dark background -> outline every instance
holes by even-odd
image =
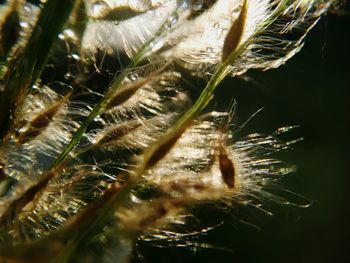
[[[158,249],[141,245],[140,249],[146,262],[318,262],[350,262],[350,175],[349,171],[350,159],[349,141],[350,85],[350,16],[329,14],[315,27],[307,38],[305,46],[302,51],[280,68],[266,72],[248,72],[248,81],[237,79],[226,79],[217,91],[214,108],[225,110],[233,102],[227,98],[235,98],[238,104],[236,114],[238,123],[242,123],[261,107],[265,108],[253,118],[242,132],[246,134],[253,132],[271,133],[279,127],[300,124],[300,128],[290,132],[291,138],[304,137],[303,141],[293,146],[293,150],[284,154],[283,159],[296,165],[298,171],[282,180],[285,187],[303,195],[314,203],[308,208],[299,208],[288,206],[269,206],[274,216],[268,216],[252,211],[242,211],[250,216],[246,221],[257,225],[260,230],[238,221],[233,215],[239,217],[240,211],[235,211],[232,216],[220,215],[209,209],[201,212],[203,221],[214,222],[214,217],[224,217],[225,223],[197,240],[198,244],[183,248]],[[210,244],[211,248],[201,249],[206,244]]]

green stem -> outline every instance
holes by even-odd
[[[214,74],[204,89],[194,105],[184,114],[179,119],[162,137],[155,145],[146,151],[143,162],[135,169],[133,174],[128,178],[125,184],[120,188],[110,189],[102,196],[103,202],[99,199],[98,205],[94,204],[92,206],[93,209],[89,209],[80,214],[84,223],[77,227],[82,231],[77,231],[77,236],[70,241],[74,242],[70,244],[74,249],[67,248],[59,257],[60,260],[66,261],[83,240],[100,225],[106,221],[114,212],[117,207],[128,199],[130,193],[137,183],[139,178],[147,169],[146,164],[152,156],[155,151],[180,132],[185,130],[189,123],[198,116],[207,105],[211,99],[217,87],[230,71],[230,65],[234,60],[238,58],[241,53],[250,42],[250,38],[248,41],[242,44],[229,55],[226,60],[219,64]],[[89,116],[76,133],[67,149],[57,160],[56,164],[62,161],[69,152],[80,139],[89,123],[92,120],[103,111],[108,102],[108,94],[114,92],[120,85],[126,75],[125,70],[112,85],[104,98],[98,103]],[[135,55],[132,66],[136,66],[142,60],[143,56],[148,49],[149,45],[143,48],[139,53]],[[61,233],[65,235],[67,231],[72,230],[72,226],[67,226]]]
[[[201,111],[205,108],[211,99],[217,87],[230,71],[230,64],[237,59],[244,50],[251,42],[256,35],[257,34],[253,34],[248,40],[241,44],[234,50],[231,53],[226,60],[219,64],[219,65],[213,76],[210,80],[193,106],[174,124],[169,132],[174,133],[183,129],[187,126],[189,122],[198,116]],[[285,9],[287,0],[281,2],[279,6],[271,13],[270,18],[257,29],[257,32],[260,32],[273,23],[281,14]]]
[[[152,153],[156,152],[166,142],[170,140],[180,132],[185,130],[188,125],[199,115],[208,104],[213,96],[216,89],[224,78],[225,78],[230,71],[230,65],[234,60],[238,58],[241,53],[249,43],[244,43],[231,53],[226,60],[220,63],[214,74],[202,92],[200,96],[192,107],[180,117],[178,121],[171,127],[168,130],[155,145],[146,151],[143,162],[138,166],[136,168],[134,172],[128,179],[121,189],[114,190],[111,196],[108,190],[107,198],[109,196],[108,200],[99,207],[94,210],[95,216],[91,216],[89,217],[85,215],[89,222],[88,227],[83,230],[85,236],[92,231],[99,225],[109,218],[120,204],[124,203],[128,200],[130,192],[132,191],[138,182],[138,178],[147,170],[146,164],[152,156]],[[74,248],[78,247],[80,242],[85,238],[80,237],[74,241]],[[64,253],[63,253],[65,261],[70,258]],[[71,254],[74,251],[69,250]]]
[[[61,163],[70,152],[71,152],[81,139],[90,123],[98,116],[106,110],[106,107],[112,98],[115,93],[122,85],[123,80],[127,77],[129,70],[139,65],[147,56],[152,51],[152,47],[156,41],[160,38],[166,33],[171,22],[171,18],[176,15],[181,7],[180,3],[177,8],[173,11],[169,18],[163,23],[153,37],[144,44],[132,58],[130,63],[111,85],[110,89],[106,93],[102,99],[97,103],[88,116],[74,134],[72,139],[66,147],[56,159],[54,163],[52,164],[51,169],[55,167]]]
[[[122,72],[112,84],[110,88],[103,98],[96,104],[90,113],[78,129],[74,134],[72,139],[66,147],[56,159],[54,163],[52,164],[51,169],[52,169],[60,164],[77,144],[81,139],[90,123],[99,115],[103,112],[108,104],[109,100],[112,98],[112,94],[117,91],[124,79],[126,78],[128,70],[126,70],[138,65],[134,63],[136,62],[131,62],[125,71]]]

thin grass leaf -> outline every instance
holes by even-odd
[[[115,92],[117,92],[122,85],[121,85],[127,76],[130,69],[134,68],[137,66],[152,53],[156,51],[154,48],[159,39],[161,39],[174,24],[173,18],[178,16],[178,13],[181,12],[184,3],[180,2],[170,16],[160,27],[153,37],[143,45],[131,59],[130,63],[124,70],[113,82],[103,98],[96,104],[87,117],[83,122],[79,128],[75,133],[70,143],[65,149],[58,157],[52,167],[54,167],[61,163],[64,159],[80,140],[81,139],[90,123],[98,116],[107,109],[113,99],[115,99]]]

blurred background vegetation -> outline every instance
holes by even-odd
[[[329,14],[311,31],[301,52],[279,69],[262,72],[248,72],[246,81],[238,79],[227,78],[218,89],[213,109],[226,110],[230,105],[228,98],[232,97],[237,101],[236,120],[240,125],[259,109],[264,108],[244,128],[241,135],[256,132],[269,134],[281,126],[300,125],[298,129],[291,131],[289,135],[291,139],[303,137],[303,141],[294,145],[293,150],[283,154],[282,159],[297,166],[297,172],[282,180],[286,188],[303,195],[314,202],[308,209],[270,205],[269,210],[273,212],[274,216],[267,216],[256,211],[237,211],[230,216],[228,212],[221,216],[209,209],[201,212],[200,218],[208,223],[221,221],[223,215],[225,223],[198,239],[198,247],[203,247],[209,244],[212,248],[175,248],[156,249],[140,243],[139,248],[146,262],[313,262],[350,262],[350,173],[347,166],[350,162],[349,126],[350,122],[350,14],[341,16],[334,14]],[[257,225],[259,229],[239,221],[238,218]],[[241,218],[242,214],[250,214],[247,216]]]

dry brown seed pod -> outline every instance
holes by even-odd
[[[17,218],[18,215],[27,204],[35,199],[38,194],[45,188],[51,178],[55,177],[59,173],[61,168],[57,167],[56,169],[51,170],[47,172],[35,183],[30,186],[22,192],[18,193],[18,197],[8,204],[4,211],[0,217],[0,227],[4,227],[7,223],[12,224],[14,219]]]
[[[157,80],[162,76],[161,72],[169,65],[165,63],[165,65],[161,67],[153,72],[148,76],[139,80],[131,82],[126,84],[119,90],[114,95],[110,94],[105,95],[108,96],[106,97],[111,96],[106,107],[106,110],[110,110],[112,108],[120,105],[125,102],[133,96],[136,92],[139,89],[145,85]]]
[[[69,92],[69,93],[54,103],[48,108],[40,112],[30,121],[22,121],[18,124],[16,126],[13,133],[11,135],[15,142],[20,143],[18,144],[23,144],[31,140],[40,135],[43,130],[49,125],[55,116],[62,107],[62,106],[66,104],[70,97],[73,92]]]
[[[245,28],[246,21],[247,17],[248,5],[248,0],[244,0],[238,17],[233,23],[225,39],[222,54],[222,61],[224,61],[228,58],[231,53],[235,51],[238,47],[242,38]]]
[[[160,142],[159,146],[152,152],[151,153],[149,157],[146,161],[145,167],[145,171],[152,167],[165,157],[166,155],[173,147],[182,135],[186,130],[189,125],[188,123],[187,127],[184,128],[175,132],[168,134],[168,135],[163,142]]]
[[[229,157],[226,149],[222,142],[218,143],[217,155],[219,166],[223,181],[224,181],[227,186],[227,187],[231,189],[235,187],[235,182],[236,170],[234,165],[232,161]]]
[[[135,129],[141,126],[142,124],[141,120],[135,119],[127,121],[126,121],[122,123],[116,124],[110,127],[98,134],[96,140],[95,138],[95,143],[99,145],[104,145],[109,143],[120,138]]]

